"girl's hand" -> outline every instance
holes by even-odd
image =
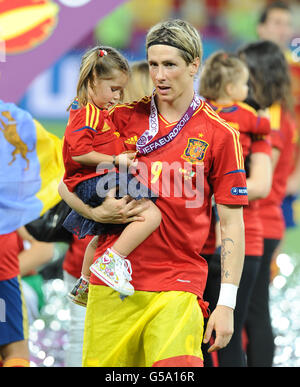
[[[134,162],[136,156],[136,152],[125,152],[116,156],[115,160],[115,164],[119,166],[120,167],[127,167],[125,168],[132,166]]]
[[[264,117],[268,119],[270,119],[269,110],[267,109],[261,109],[257,111],[257,115],[260,117]]]

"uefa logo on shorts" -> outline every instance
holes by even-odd
[[[4,300],[0,298],[0,323],[6,322],[6,307],[5,302]]]

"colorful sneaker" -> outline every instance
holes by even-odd
[[[89,282],[80,277],[76,283],[73,289],[69,292],[68,297],[72,302],[81,306],[85,307],[87,306],[88,296],[88,292]]]
[[[107,249],[105,253],[95,261],[93,265],[90,266],[90,271],[105,283],[112,288],[117,291],[121,294],[127,296],[133,295],[134,291],[134,287],[128,282],[132,280],[131,274],[132,273],[130,261],[126,259],[120,257],[109,249]]]

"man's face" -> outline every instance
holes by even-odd
[[[266,40],[270,40],[279,45],[282,49],[286,49],[289,45],[293,32],[292,27],[291,14],[289,11],[281,9],[273,9],[269,11],[266,21],[263,23],[258,25],[257,31],[260,38]]]
[[[176,48],[165,45],[153,45],[148,50],[148,59],[150,75],[156,90],[157,96],[159,100],[164,101],[173,102],[186,95],[193,86],[193,80],[198,68],[198,62],[196,59],[193,63],[187,64],[181,56],[178,49]]]

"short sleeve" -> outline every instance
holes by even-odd
[[[67,142],[69,150],[71,156],[79,156],[94,151],[93,145],[94,137],[98,133],[97,128],[103,124],[103,117],[99,109],[96,108],[89,104],[86,107],[74,112],[71,112],[69,122],[66,129],[65,136],[65,141]]]
[[[243,158],[242,151],[239,141],[239,133],[227,126],[222,131],[218,131],[215,136],[215,143],[213,147],[213,159],[212,168],[210,176],[210,180],[214,193],[216,204],[241,205],[248,205],[248,199],[246,181],[246,177]]]
[[[112,109],[110,111],[110,116],[113,122],[121,136],[126,136],[126,133],[124,133],[124,130],[131,118],[134,107],[132,104],[128,104],[123,105],[117,105]]]
[[[261,117],[257,116],[255,118],[256,123],[254,127],[253,133],[256,134],[265,135],[269,135],[271,131],[271,128],[269,119],[265,117]]]

